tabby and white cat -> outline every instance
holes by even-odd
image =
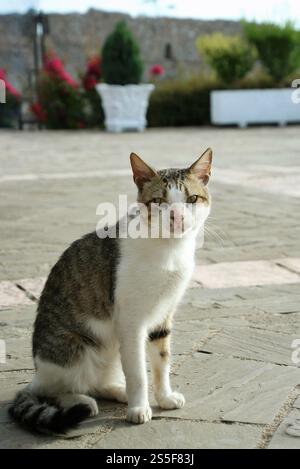
[[[11,416],[29,429],[43,433],[63,434],[83,420],[98,413],[97,398],[106,398],[128,403],[127,420],[134,423],[144,423],[151,420],[152,413],[149,405],[146,366],[146,347],[148,349],[153,375],[154,394],[158,405],[164,409],[181,408],[185,402],[184,396],[178,392],[172,391],[169,380],[170,362],[170,337],[172,318],[192,275],[197,234],[207,218],[210,208],[210,197],[207,187],[211,169],[212,151],[208,148],[197,161],[187,169],[154,170],[134,154],[130,154],[134,180],[138,189],[137,201],[151,207],[151,202],[171,204],[175,202],[194,204],[192,224],[181,237],[136,239],[119,237],[100,239],[94,231],[71,244],[51,270],[39,302],[33,337],[33,354],[36,372],[33,382],[18,393],[10,409]],[[175,214],[171,220],[173,228],[181,215]]]

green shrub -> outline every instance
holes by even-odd
[[[89,128],[102,127],[104,126],[104,110],[103,112],[101,97],[94,87],[93,89],[89,90],[84,90],[82,95],[83,101],[85,121],[85,126]]]
[[[138,45],[124,21],[118,23],[115,29],[107,38],[104,44],[102,52],[102,70],[104,81],[109,84],[117,84],[122,85],[140,83],[144,66],[140,55],[140,51]]]
[[[244,26],[245,33],[248,39],[256,48],[261,61],[273,79],[279,82],[289,74],[297,70],[300,64],[300,33],[293,27],[291,23],[288,23],[283,26],[277,25],[270,23],[246,23],[245,21]]]
[[[149,106],[147,116],[149,126],[155,127],[186,126],[191,126],[206,125],[210,124],[210,91],[218,87],[218,82],[214,80],[208,79],[201,77],[197,77],[183,81],[171,81],[163,83],[155,89],[150,98]]]
[[[204,56],[209,64],[217,74],[218,77],[227,84],[233,83],[242,78],[252,69],[256,59],[256,52],[253,46],[250,46],[244,39],[239,36],[227,36],[221,33],[216,33],[198,38],[196,42],[197,47]]]

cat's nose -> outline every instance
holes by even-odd
[[[170,220],[174,222],[175,221],[183,221],[184,218],[182,213],[171,211],[170,216]]]

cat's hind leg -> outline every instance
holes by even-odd
[[[172,391],[169,378],[170,368],[170,334],[171,332],[170,327],[171,325],[169,321],[149,334],[149,338],[148,347],[153,377],[153,381],[155,398],[159,406],[164,409],[174,409],[183,407],[185,403],[185,398],[180,392]]]
[[[121,363],[120,356],[119,352],[115,352],[113,356],[110,356],[110,358],[106,364],[102,364],[101,368],[101,372],[99,374],[101,377],[98,385],[94,392],[90,394],[97,399],[102,399],[113,400],[122,403],[127,403],[128,401],[126,390],[125,379]]]
[[[94,393],[92,394],[98,399],[102,399],[113,400],[122,403],[127,403],[128,401],[126,390],[126,387],[121,385],[115,385],[111,384],[113,385],[107,385],[102,387]]]

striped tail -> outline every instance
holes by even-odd
[[[82,403],[78,403],[71,407],[65,408],[55,404],[54,400],[50,401],[33,394],[29,387],[27,387],[19,392],[16,396],[9,410],[10,416],[22,426],[27,429],[33,432],[51,434],[57,434],[64,435],[70,430],[77,427],[80,422],[91,416],[91,408],[86,404]]]

